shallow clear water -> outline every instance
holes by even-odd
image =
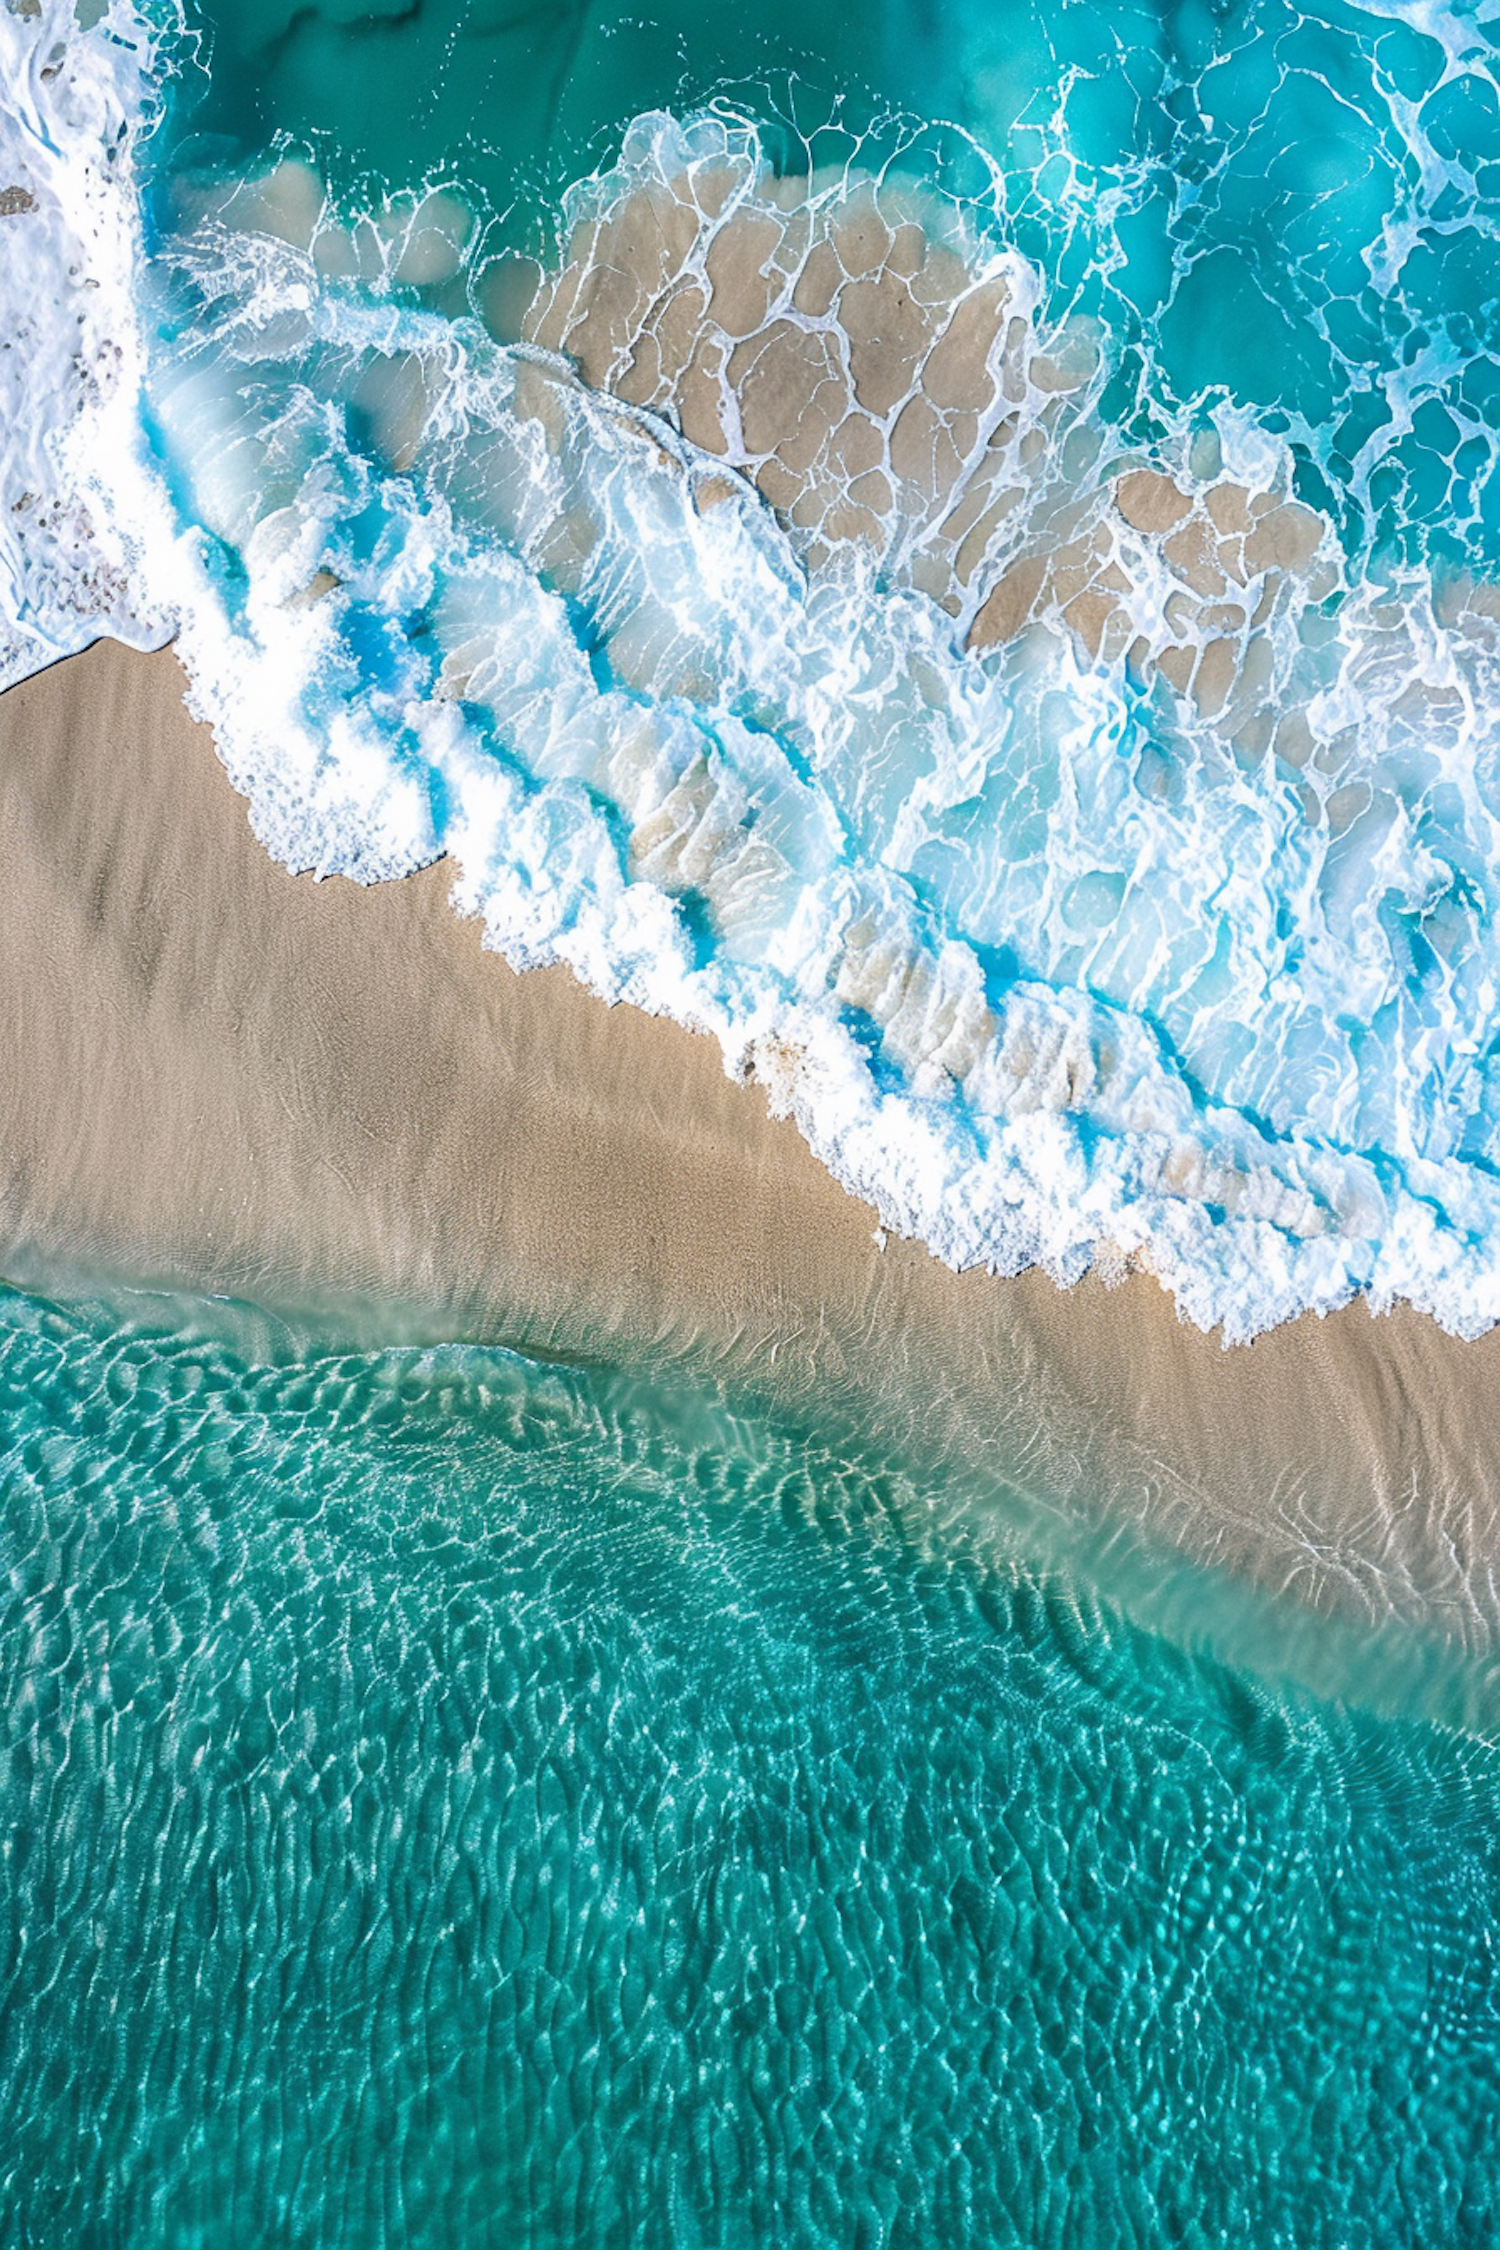
[[[213,0],[192,13],[212,41],[209,79],[184,122],[208,157],[248,165],[281,136],[313,148],[341,184],[364,178],[380,191],[442,172],[482,189],[516,240],[534,233],[569,182],[612,156],[630,118],[652,109],[693,110],[723,91],[811,130],[841,117],[857,131],[888,106],[956,124],[1001,166],[1013,235],[1067,302],[1107,316],[1123,340],[1149,352],[1179,399],[1219,385],[1247,404],[1304,418],[1310,434],[1298,468],[1307,496],[1326,503],[1377,431],[1390,435],[1371,511],[1389,536],[1493,558],[1500,498],[1490,478],[1495,387],[1496,195],[1500,149],[1490,10],[1328,0],[1313,11],[1279,0],[1175,8],[922,0],[812,11],[783,5],[565,5],[535,12],[441,0],[374,9]],[[1372,266],[1387,229],[1413,237],[1395,287]],[[1420,356],[1410,431],[1402,431],[1400,368]],[[1453,481],[1454,415],[1471,440]]]
[[[1500,1765],[1489,1745],[1416,1722],[1348,1713],[1172,1648],[1069,1584],[935,1528],[923,1489],[706,1401],[461,1347],[286,1360],[8,1296],[0,1306],[0,1831],[0,2227],[7,2243],[129,2245],[1117,2244],[1484,2245],[1500,2227]]]

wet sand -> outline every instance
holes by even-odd
[[[844,1418],[872,1444],[1019,1479],[1064,1518],[1142,1526],[1152,1538],[1354,1619],[1419,1621],[1477,1654],[1500,1646],[1500,1333],[1463,1345],[1411,1312],[1304,1320],[1232,1352],[1187,1326],[1150,1279],[1060,1293],[1043,1277],[956,1276],[915,1244],[877,1244],[875,1214],[836,1186],[756,1089],[731,1085],[710,1042],[582,991],[563,970],[515,975],[449,907],[446,868],[373,889],[286,875],[257,844],[205,731],[185,711],[176,659],[103,644],[0,697],[0,1268],[18,1284],[56,1288],[107,1280],[223,1294],[410,1335],[470,1335],[565,1354],[705,1368]]]

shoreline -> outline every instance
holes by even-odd
[[[446,866],[374,888],[288,875],[261,849],[203,727],[186,713],[177,659],[101,643],[0,695],[0,1275],[43,1292],[63,1278],[228,1296],[410,1337],[462,1336],[536,1352],[708,1375],[761,1392],[783,1410],[830,1412],[864,1440],[979,1479],[1009,1478],[1096,1543],[1123,1531],[1364,1629],[1396,1622],[1481,1660],[1500,1643],[1500,1331],[1464,1344],[1409,1308],[1305,1318],[1232,1350],[1179,1321],[1169,1297],[1146,1276],[1059,1292],[1045,1276],[956,1275],[915,1242],[876,1243],[876,1214],[837,1185],[757,1089],[730,1083],[712,1043],[669,1022],[597,1000],[560,968],[515,974],[450,906]]]

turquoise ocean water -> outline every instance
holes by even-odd
[[[177,644],[263,841],[286,862],[387,878],[444,852],[497,944],[706,1027],[893,1225],[997,1269],[1147,1253],[1191,1316],[1238,1334],[1365,1289],[1477,1332],[1500,1315],[1500,482],[1500,106],[1491,8],[1409,4],[626,6],[451,0],[193,8],[43,0],[0,15],[0,277],[13,349],[0,364],[0,679],[108,632]],[[470,1348],[344,1353],[265,1325],[5,1297],[0,1324],[0,2242],[148,2246],[1218,2245],[1327,2250],[1500,2243],[1500,1769],[1490,1680],[1441,1681],[1396,1638],[1326,1661],[1333,1627],[1282,1628],[1182,1573],[1176,1604],[1108,1548],[1061,1558],[996,1469],[990,1507],[724,1400]]]
[[[710,1402],[468,1348],[297,1356],[7,1296],[1,1307],[0,2232],[23,2245],[923,2245],[1488,2245],[1500,2229],[1500,1763],[1492,1743],[1425,1722],[1324,1705],[1133,1628],[1085,1590],[936,1519],[931,1490]]]

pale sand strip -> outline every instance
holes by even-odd
[[[875,1246],[873,1213],[837,1188],[757,1091],[731,1086],[707,1041],[584,993],[560,970],[515,976],[448,907],[445,869],[374,889],[286,876],[256,844],[204,731],[185,714],[176,660],[101,645],[0,697],[0,1270],[24,1284],[106,1274],[291,1306],[380,1307],[415,1333],[460,1333],[643,1362],[682,1354],[843,1409],[874,1443],[1020,1474],[1063,1507],[1112,1510],[1187,1549],[1351,1615],[1436,1620],[1447,1638],[1479,1652],[1500,1645],[1500,1336],[1461,1346],[1415,1315],[1308,1320],[1231,1353],[1187,1327],[1149,1280],[1058,1294],[1044,1278],[956,1277],[915,1245]]]

